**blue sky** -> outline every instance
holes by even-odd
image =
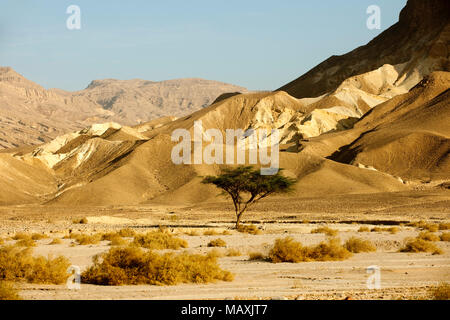
[[[269,0],[167,0],[163,1],[143,0],[70,0],[0,0],[0,65],[12,67],[26,77],[48,88],[59,88],[69,90],[79,90],[85,88],[91,80],[108,78],[127,79],[139,78],[156,81],[179,78],[196,77],[236,84],[255,90],[273,90],[296,78],[330,56],[343,54],[366,43],[397,21],[400,10],[406,5],[406,0]],[[370,30],[366,27],[367,7],[374,4],[381,8],[381,30]],[[73,4],[81,8],[81,30],[67,30],[67,7]]]

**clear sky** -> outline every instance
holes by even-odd
[[[330,56],[343,54],[366,43],[397,21],[401,8],[405,6],[407,0],[204,0],[42,0],[0,0],[0,66],[12,66],[17,72],[47,88],[59,88],[69,90],[79,90],[85,88],[91,80],[108,78],[127,79],[139,78],[156,81],[179,78],[195,77],[232,83],[254,90],[275,89],[296,78]],[[366,27],[367,7],[375,4],[381,8],[381,30],[370,30]],[[66,21],[70,15],[66,13],[67,7],[73,4],[81,8],[81,30],[69,30],[66,26]]]

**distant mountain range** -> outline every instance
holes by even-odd
[[[210,105],[217,97],[228,92],[245,92],[246,88],[219,82],[200,79],[181,79],[156,82],[137,79],[133,80],[121,80],[109,79],[92,81],[86,89],[75,92],[69,92],[58,89],[47,90],[22,76],[9,67],[0,67],[0,148],[8,148],[26,145],[36,145],[50,140],[61,134],[82,128],[91,124],[104,121],[115,121],[125,125],[134,125],[164,116],[183,116]]]

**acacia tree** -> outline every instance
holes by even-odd
[[[223,190],[223,194],[228,194],[231,198],[234,205],[236,216],[236,229],[239,228],[242,215],[247,209],[251,205],[260,200],[274,193],[286,193],[292,190],[292,186],[296,183],[295,179],[286,177],[281,174],[282,168],[275,175],[261,175],[259,170],[253,169],[253,166],[240,166],[233,169],[228,168],[222,169],[218,176],[208,176],[203,179],[201,183],[208,184],[213,184],[217,187]]]

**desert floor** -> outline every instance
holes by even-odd
[[[81,284],[81,290],[70,290],[64,285],[50,285],[20,284],[20,295],[25,299],[343,299],[347,297],[354,299],[428,299],[430,288],[443,281],[450,281],[450,242],[435,242],[445,253],[437,256],[430,253],[398,253],[406,237],[415,237],[421,230],[404,225],[409,222],[423,220],[437,223],[450,221],[450,192],[446,190],[424,190],[410,192],[364,195],[331,196],[327,198],[283,199],[269,199],[257,205],[245,214],[244,221],[253,223],[262,229],[262,233],[258,235],[245,234],[232,230],[234,214],[229,202],[206,203],[194,206],[169,206],[165,204],[151,204],[123,207],[74,207],[30,206],[0,207],[0,237],[9,237],[18,232],[43,232],[49,235],[49,239],[38,240],[38,246],[33,250],[36,255],[64,255],[75,265],[83,269],[92,264],[92,256],[110,249],[108,240],[97,245],[71,246],[73,239],[63,239],[63,244],[49,245],[53,238],[61,238],[71,232],[89,233],[118,230],[126,227],[141,231],[151,230],[164,225],[189,243],[188,252],[205,253],[214,249],[206,246],[211,239],[222,238],[228,246],[217,250],[238,249],[243,255],[235,257],[220,257],[219,262],[221,267],[234,273],[235,279],[231,282],[218,282],[204,285],[190,284],[171,286],[102,286]],[[321,225],[326,225],[339,231],[338,237],[343,241],[352,236],[370,240],[378,247],[376,252],[355,254],[348,260],[333,262],[274,263],[260,261],[249,261],[249,252],[267,253],[276,238],[291,236],[305,245],[316,244],[327,238],[324,234],[310,234],[311,230]],[[366,283],[369,276],[365,269],[374,265],[381,267],[381,289],[368,289]],[[388,232],[357,232],[361,226],[399,227],[399,232],[392,234]],[[207,230],[214,230],[219,233],[229,229],[230,235],[202,235]],[[72,220],[87,217],[88,224],[76,224]],[[200,235],[194,236],[184,234],[194,230]]]

